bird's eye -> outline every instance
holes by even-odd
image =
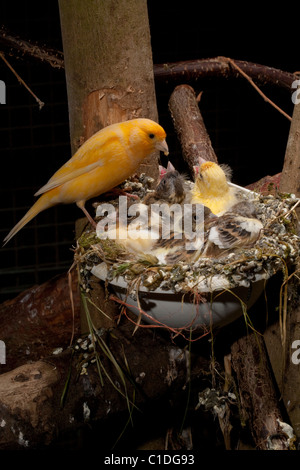
[[[150,139],[152,139],[156,136],[152,133],[150,133],[149,136]]]

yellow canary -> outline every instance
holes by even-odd
[[[199,203],[209,208],[213,214],[219,214],[230,209],[230,207],[237,202],[236,189],[228,184],[228,182],[225,171],[216,163],[209,161],[205,161],[200,167],[193,187],[191,190],[190,197],[191,203]]]
[[[91,137],[81,146],[70,160],[66,162],[36,194],[41,196],[24,216],[9,233],[4,240],[5,244],[26,224],[40,212],[52,206],[62,203],[75,203],[85,214],[92,225],[96,225],[93,219],[85,208],[86,201],[110,190],[121,183],[136,171],[142,160],[156,150],[162,151],[168,156],[168,147],[165,139],[167,134],[160,125],[149,119],[140,118],[111,125],[102,129]]]

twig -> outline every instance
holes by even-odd
[[[0,52],[0,56],[1,58],[16,77],[21,84],[22,85],[25,87],[34,98],[37,102],[39,106],[40,111],[41,110],[45,103],[40,100],[32,91],[30,88],[18,74],[10,64],[7,60],[2,52]]]
[[[69,344],[70,348],[72,345],[75,333],[75,312],[74,301],[72,285],[72,269],[76,266],[76,262],[73,262],[72,266],[69,269],[67,273],[68,278],[69,294],[71,304],[72,316],[72,332],[71,336],[70,345]]]
[[[291,116],[290,116],[286,113],[271,100],[264,94],[261,90],[254,82],[251,77],[244,72],[235,62],[235,61],[230,58],[223,57],[222,60],[223,60],[231,65],[245,78],[249,81],[249,82],[255,89],[263,98],[264,100],[270,104],[288,119],[291,121],[292,120]]]
[[[3,52],[7,52],[7,54],[12,55],[15,51],[20,53],[23,55],[27,55],[43,62],[46,62],[54,68],[63,69],[64,67],[64,62],[63,53],[57,50],[44,47],[38,44],[34,44],[21,38],[11,34],[4,27],[0,27],[0,43],[3,48]]]

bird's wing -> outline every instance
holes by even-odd
[[[35,197],[89,172],[100,166],[103,166],[109,158],[117,158],[120,153],[123,149],[121,145],[120,140],[115,133],[111,132],[106,133],[99,131],[84,143],[77,151],[72,158],[63,165],[50,179],[46,184],[35,193]]]
[[[230,218],[221,222],[223,222],[212,227],[209,234],[209,240],[219,247],[219,248],[226,249],[237,245],[241,245],[248,241],[250,233],[245,227],[243,223],[237,218]]]

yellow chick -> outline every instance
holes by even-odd
[[[197,174],[195,183],[190,193],[190,197],[191,203],[199,203],[209,208],[213,214],[219,214],[229,210],[237,201],[236,193],[236,189],[228,184],[228,183],[225,171],[216,163],[209,161],[205,161],[201,165]]]
[[[26,224],[40,212],[52,206],[62,203],[75,203],[85,214],[91,224],[95,227],[96,225],[93,219],[85,208],[85,202],[90,199],[108,191],[117,186],[134,173],[144,158],[157,150],[163,151],[168,156],[168,147],[165,139],[167,134],[160,125],[149,119],[140,118],[111,125],[104,128],[92,136],[81,146],[70,160],[66,162],[36,194],[41,196],[24,216],[9,233],[4,240],[5,244]]]

